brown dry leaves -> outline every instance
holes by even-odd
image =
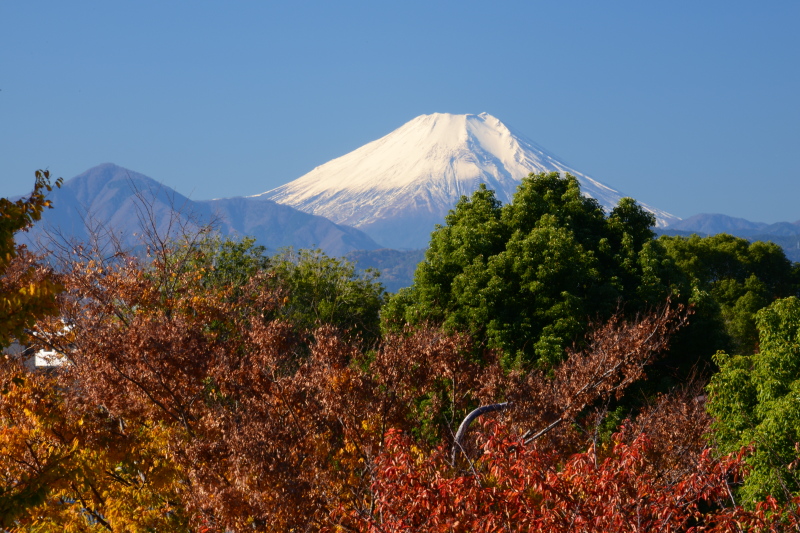
[[[183,509],[195,528],[208,530],[259,531],[315,530],[331,525],[356,526],[358,517],[370,516],[376,506],[375,459],[386,449],[385,434],[394,428],[416,437],[420,451],[452,440],[452,433],[466,413],[477,406],[498,401],[513,401],[514,408],[500,415],[513,435],[533,435],[550,426],[536,445],[549,446],[562,455],[585,447],[588,439],[571,424],[602,400],[620,395],[626,386],[643,376],[644,366],[666,346],[669,336],[686,319],[683,311],[668,305],[638,320],[625,321],[618,317],[596,329],[581,352],[571,352],[550,377],[539,371],[504,373],[493,353],[484,354],[481,364],[470,359],[473,350],[467,336],[446,334],[432,325],[384,337],[380,345],[367,349],[330,326],[319,325],[309,349],[304,343],[308,333],[273,317],[286,298],[262,272],[241,287],[207,285],[203,272],[161,259],[146,267],[130,259],[112,264],[89,262],[75,265],[62,281],[67,290],[61,300],[62,318],[41,325],[71,362],[57,377],[77,412],[102,413],[119,428],[146,428],[158,428],[149,444],[157,441],[174,477],[161,487],[175,507]],[[70,336],[57,337],[63,319],[71,325]],[[480,452],[473,440],[468,452]]]

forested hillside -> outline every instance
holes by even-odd
[[[48,206],[49,175],[41,173],[31,196],[15,202],[0,199],[1,344],[17,339],[58,353],[64,363],[49,371],[27,369],[16,357],[0,359],[0,528],[9,531],[164,531],[187,532],[267,531],[462,532],[485,531],[783,531],[800,529],[800,406],[796,394],[800,376],[800,268],[775,245],[722,235],[708,238],[655,237],[653,216],[628,197],[607,215],[594,200],[582,196],[576,179],[543,173],[526,177],[512,201],[502,205],[486,187],[461,200],[433,235],[411,286],[388,297],[379,277],[315,250],[269,256],[251,240],[222,240],[201,229],[143,243],[146,255],[84,245],[54,249],[52,257],[34,257],[14,241]]]
[[[787,222],[780,222],[772,224],[756,223],[743,219],[716,214],[705,214],[695,216],[670,224],[667,228],[658,228],[657,233],[665,235],[688,236],[695,234],[702,236],[709,236],[724,233],[745,238],[751,241],[763,241],[772,242],[782,247],[787,257],[794,262],[800,261],[800,220],[793,223]]]

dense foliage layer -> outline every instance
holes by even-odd
[[[653,239],[652,217],[628,199],[607,217],[592,200],[581,197],[576,180],[547,174],[526,179],[513,203],[502,207],[485,188],[460,203],[435,235],[414,287],[384,304],[384,290],[372,274],[358,274],[350,264],[308,250],[269,257],[251,241],[221,242],[202,232],[151,241],[144,256],[69,246],[56,274],[27,259],[20,271],[12,236],[45,207],[43,174],[33,197],[20,204],[0,203],[9,215],[9,262],[0,264],[5,299],[15,296],[17,272],[35,272],[40,303],[16,310],[3,342],[27,325],[37,346],[56,351],[65,363],[53,371],[31,371],[13,357],[0,359],[0,528],[11,531],[357,531],[380,532],[419,531],[781,531],[799,528],[796,470],[800,455],[795,400],[800,374],[800,305],[794,297],[797,271],[774,246],[731,238]],[[742,356],[716,355],[721,371],[710,381],[708,413],[702,379],[643,396],[642,379],[663,379],[673,365],[694,361],[716,348],[737,349]],[[619,409],[632,389],[637,400]],[[460,424],[478,409],[478,422]]]
[[[573,343],[586,328],[590,317],[608,318],[623,302],[633,310],[642,309],[643,303],[661,301],[669,292],[655,273],[658,266],[652,251],[654,217],[630,199],[623,199],[608,217],[598,202],[581,194],[578,182],[574,177],[551,173],[532,176],[523,180],[512,202],[504,206],[483,186],[469,198],[464,197],[447,217],[446,225],[434,231],[425,259],[418,267],[413,287],[397,293],[385,310],[387,320],[395,324],[417,324],[431,320],[442,323],[446,329],[466,331],[477,339],[484,339],[487,347],[502,350],[505,367],[535,363],[544,367],[553,365],[562,358],[564,348]]]
[[[758,338],[755,322],[756,312],[778,298],[800,295],[800,265],[792,265],[778,245],[768,242],[754,242],[724,234],[702,238],[695,235],[688,238],[662,236],[658,241],[675,272],[670,277],[670,283],[692,303],[696,311],[695,325],[678,344],[678,350],[687,353],[711,354],[721,349],[750,354],[756,351]]]
[[[777,301],[758,312],[759,351],[752,355],[730,355],[720,352],[715,356],[721,370],[711,379],[709,411],[715,419],[715,437],[721,451],[727,452],[751,443],[755,445],[754,451],[748,459],[751,471],[742,488],[742,496],[749,502],[760,500],[769,494],[785,500],[800,491],[800,479],[796,471],[800,455],[800,339],[800,301],[796,297]]]
[[[707,238],[653,237],[654,217],[627,197],[607,216],[595,200],[582,196],[577,179],[552,173],[529,176],[524,179],[511,203],[502,206],[491,191],[482,187],[469,198],[463,197],[431,237],[431,245],[416,272],[413,285],[392,297],[383,312],[389,328],[435,321],[447,330],[467,332],[484,346],[502,351],[505,368],[553,365],[563,357],[565,347],[580,341],[591,319],[606,319],[619,309],[631,317],[670,296],[693,307],[696,316],[676,341],[676,347],[665,360],[662,373],[685,377],[698,362],[710,362],[711,355],[718,349],[736,349],[751,353],[755,348],[754,312],[775,299],[797,294],[800,289],[798,274],[779,246],[723,235]]]

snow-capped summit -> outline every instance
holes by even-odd
[[[307,174],[285,185],[259,195],[312,214],[323,216],[338,223],[356,227],[389,248],[421,248],[427,245],[430,233],[463,195],[471,195],[481,182],[496,191],[497,198],[505,203],[510,201],[520,181],[531,172],[555,171],[572,174],[580,181],[583,193],[596,199],[608,210],[624,195],[563,163],[538,145],[513,132],[498,119],[486,113],[461,115],[436,113],[417,117],[391,133],[314,169]],[[655,214],[660,227],[678,219],[666,212],[644,206]]]

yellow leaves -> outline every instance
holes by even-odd
[[[0,365],[0,382],[8,392],[0,397],[0,483],[6,484],[4,496],[24,495],[28,487],[44,487],[43,500],[33,499],[15,508],[13,518],[21,530],[54,531],[86,531],[88,509],[104,517],[116,530],[127,531],[154,530],[159,531],[173,530],[169,523],[176,514],[167,515],[163,511],[166,501],[180,501],[175,483],[181,479],[164,454],[169,438],[158,425],[128,427],[124,435],[113,429],[119,423],[83,403],[72,403],[68,411],[62,395],[73,388],[59,388],[52,377],[40,374],[23,374],[7,363]],[[26,480],[24,487],[8,480]],[[0,528],[9,525],[3,523],[7,516],[0,516]]]
[[[415,465],[421,465],[425,460],[425,453],[419,448],[415,445],[410,446],[410,452],[414,455],[415,459]]]
[[[37,292],[37,288],[35,284],[34,283],[30,283],[27,287],[20,287],[19,292],[23,295],[35,296]]]
[[[336,373],[331,379],[331,387],[335,390],[341,390],[347,388],[350,383],[350,375],[346,370],[341,372]]]
[[[36,266],[29,254],[24,253],[12,259],[10,263],[0,270],[0,345],[8,345],[12,338],[24,338],[24,330],[33,326],[37,319],[56,312],[56,306],[55,295],[61,290],[61,286],[54,282],[49,271],[43,267]]]

